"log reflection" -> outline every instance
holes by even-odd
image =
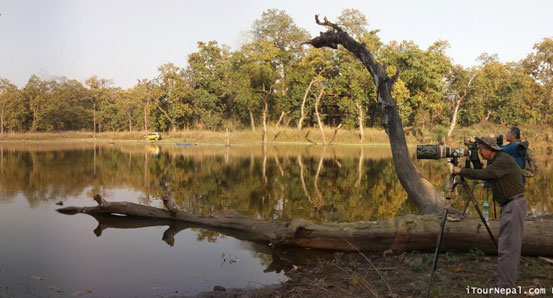
[[[106,229],[135,229],[153,227],[169,226],[163,233],[162,240],[172,248],[175,244],[175,236],[181,231],[186,229],[205,228],[203,226],[173,220],[163,219],[157,219],[127,216],[121,216],[102,214],[89,214],[97,220],[98,224],[93,233],[99,238]],[[322,258],[332,258],[334,253],[321,251],[311,251],[307,252],[302,249],[298,249],[283,247],[272,247],[258,243],[246,242],[246,246],[256,254],[271,256],[271,260],[268,264],[264,272],[287,272],[293,269],[295,265],[301,265],[307,262]],[[224,234],[235,238],[240,239],[240,233],[236,231],[221,229],[210,229],[217,234]],[[67,214],[76,214],[74,213],[69,213],[61,212]]]

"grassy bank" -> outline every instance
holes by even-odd
[[[83,131],[67,131],[65,132],[21,133],[6,133],[0,136],[0,141],[8,142],[13,141],[79,141],[114,142],[146,142],[147,132],[109,132],[95,133]],[[167,143],[183,142],[217,144],[225,144],[227,139],[225,131],[197,130],[192,129],[170,132],[161,132],[162,140],[154,142],[162,144]],[[280,143],[304,143],[309,144],[308,139],[316,143],[322,143],[322,134],[318,128],[310,128],[299,131],[291,128],[286,128],[275,131],[273,127],[269,127],[267,137],[268,142]],[[229,139],[232,144],[254,144],[262,142],[262,131],[258,128],[256,131],[248,130],[229,131]],[[334,142],[336,144],[355,143],[359,143],[359,130],[348,130],[340,129],[337,133]],[[369,128],[365,130],[365,138],[363,143],[388,143],[388,138],[383,129],[377,129]],[[324,132],[328,143],[333,138],[335,129],[325,128]]]
[[[65,132],[15,133],[5,133],[0,136],[0,142],[16,142],[51,141],[64,142],[87,141],[111,143],[140,143],[147,142],[146,138],[147,132],[109,132],[95,133],[83,131],[69,131]],[[227,139],[225,131],[196,130],[192,129],[172,132],[161,132],[163,139],[155,142],[162,144],[166,143],[185,142],[205,144],[225,144]],[[281,128],[277,130],[269,126],[267,140],[271,143],[296,143],[301,144],[322,143],[322,132],[317,128],[307,128],[300,131],[293,128]],[[358,129],[340,129],[336,134],[333,144],[389,144],[388,137],[382,128],[364,128],[364,141],[360,142],[360,134]],[[496,134],[505,134],[509,126],[490,123],[481,123],[470,127],[459,127],[453,133],[447,145],[454,146],[462,146],[463,137]],[[405,128],[407,143],[412,144],[436,144],[444,141],[447,130],[443,125],[424,129]],[[520,126],[524,139],[528,139],[533,147],[546,150],[552,147],[553,139],[553,128],[549,126]],[[262,129],[254,130],[242,130],[230,131],[229,138],[231,144],[262,144]],[[324,131],[328,143],[334,138],[335,128],[326,127]]]

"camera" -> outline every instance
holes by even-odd
[[[504,139],[503,135],[499,135],[497,138],[497,145],[499,146],[503,146],[504,140]]]
[[[472,162],[475,168],[481,168],[482,165],[478,156],[478,147],[476,141],[471,137],[464,137],[464,145],[468,148],[452,148],[440,145],[417,145],[417,149],[416,156],[417,159],[432,159],[451,158],[456,160],[461,157],[467,157],[467,166]]]
[[[470,151],[463,148],[453,148],[447,147],[440,145],[417,145],[417,156],[416,154],[417,159],[436,159],[456,157],[468,156]]]

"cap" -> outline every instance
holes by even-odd
[[[478,143],[483,144],[484,144],[494,150],[498,151],[502,151],[501,147],[497,144],[497,139],[493,137],[484,136],[482,137],[477,137],[475,138]]]

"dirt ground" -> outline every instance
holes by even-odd
[[[288,297],[315,298],[338,297],[424,297],[425,295],[433,259],[433,253],[412,253],[377,255],[347,254],[337,254],[335,259],[312,261],[302,266],[296,266],[287,272],[288,281],[279,285],[255,289],[238,289],[226,290],[218,289],[211,292],[202,293],[197,296],[202,298],[211,297],[223,298],[234,297]],[[495,286],[496,256],[485,256],[481,251],[471,251],[466,253],[445,253],[440,255],[431,290],[430,297],[553,297],[553,265],[539,258],[522,258],[517,291],[523,292],[515,295],[484,294],[487,289]]]

